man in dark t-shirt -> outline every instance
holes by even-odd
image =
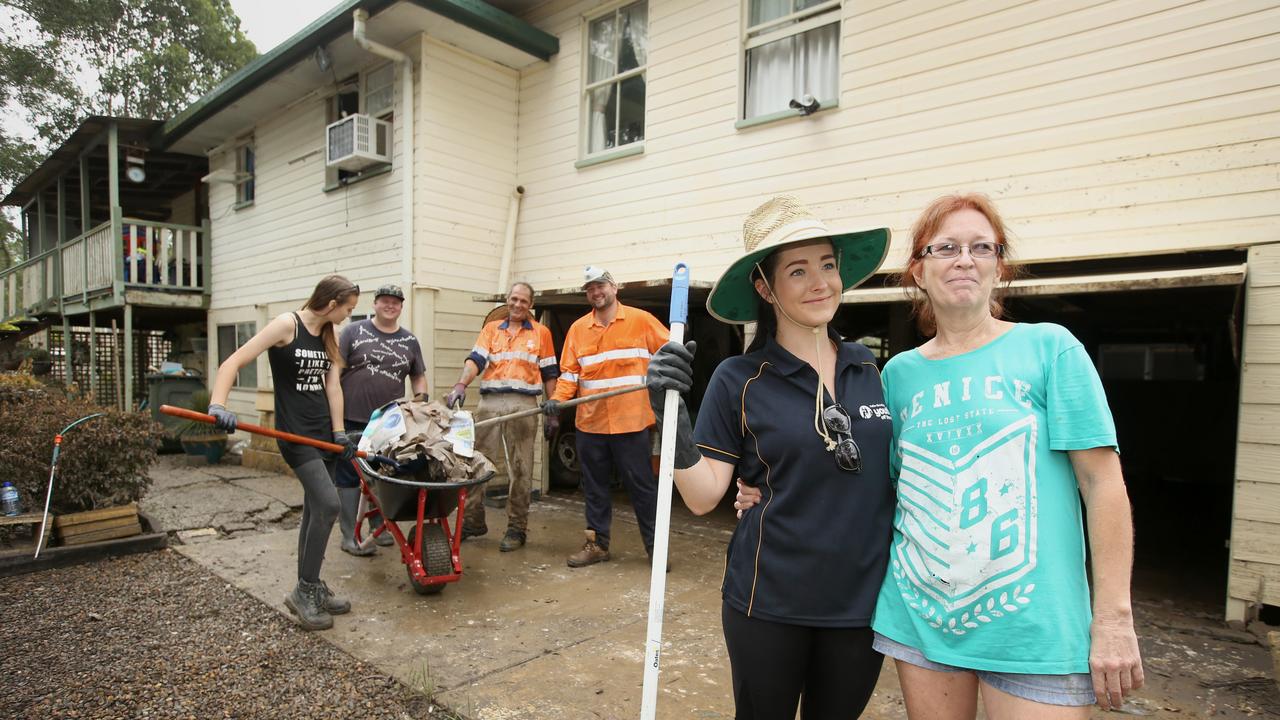
[[[403,307],[404,293],[398,285],[384,285],[376,290],[372,318],[351,323],[344,327],[339,338],[340,353],[345,363],[341,376],[344,403],[345,427],[349,433],[358,434],[365,428],[374,409],[404,396],[404,379],[410,378],[414,395],[425,395],[428,391],[424,360],[418,339],[398,322]],[[335,479],[340,501],[339,523],[342,534],[341,550],[354,555],[363,556],[375,553],[373,545],[358,547],[354,538],[360,494],[358,477],[350,462],[339,464]],[[377,545],[391,545],[394,541],[388,533],[376,537]],[[381,517],[371,520],[374,528],[381,524]]]

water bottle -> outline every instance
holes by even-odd
[[[21,510],[19,498],[17,490],[11,482],[6,481],[0,487],[0,510],[7,516],[15,516],[21,514]]]

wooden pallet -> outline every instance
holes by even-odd
[[[124,506],[98,509],[89,511],[58,516],[53,523],[56,535],[63,545],[72,545],[140,535],[142,531],[135,503]]]
[[[0,548],[0,555],[11,551],[17,553],[28,553],[34,550],[34,541],[40,530],[40,525],[43,517],[42,513],[27,513],[14,516],[0,516],[0,526],[30,526],[26,537],[19,539],[11,546]],[[53,523],[49,522],[45,528],[45,538],[44,545],[47,546],[53,530]],[[51,514],[50,521],[55,518]]]

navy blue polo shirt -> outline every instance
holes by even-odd
[[[833,334],[837,347],[836,398],[852,418],[852,434],[862,453],[862,472],[857,474],[841,469],[814,427],[815,393],[820,381],[814,369],[770,339],[762,350],[724,360],[714,372],[698,413],[694,438],[705,456],[735,465],[735,476],[762,490],[762,501],[742,516],[730,540],[722,592],[726,603],[751,617],[791,624],[832,627],[869,627],[887,562],[895,500],[889,476],[889,450],[892,430],[879,373],[870,351],[858,343],[846,343]],[[824,388],[824,404],[834,402]]]

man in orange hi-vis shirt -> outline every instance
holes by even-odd
[[[578,406],[576,416],[576,442],[586,502],[586,541],[582,549],[567,558],[567,566],[577,568],[608,560],[612,509],[609,487],[611,472],[616,471],[629,493],[647,553],[652,557],[657,489],[650,458],[650,429],[656,421],[645,392],[634,392]],[[592,311],[573,323],[566,335],[561,355],[560,376],[552,399],[543,404],[544,413],[553,417],[558,414],[558,403],[644,382],[650,356],[669,339],[669,330],[649,312],[619,303],[614,278],[601,268],[587,266],[583,286]]]
[[[509,290],[506,304],[509,312],[507,319],[489,322],[483,328],[472,351],[465,360],[460,379],[445,399],[448,407],[462,404],[467,387],[479,376],[481,398],[476,414],[477,421],[537,408],[537,397],[545,391],[549,398],[555,387],[558,371],[551,334],[548,328],[531,318],[534,290],[527,282],[515,282]],[[498,548],[503,552],[517,550],[526,543],[528,511],[530,505],[534,443],[536,439],[537,419],[535,415],[477,429],[477,446],[488,458],[505,458],[510,488],[507,505],[509,526]],[[483,535],[488,531],[482,502],[483,486],[468,492],[461,538]],[[550,440],[558,426],[558,418],[548,417],[544,421],[544,435]]]

